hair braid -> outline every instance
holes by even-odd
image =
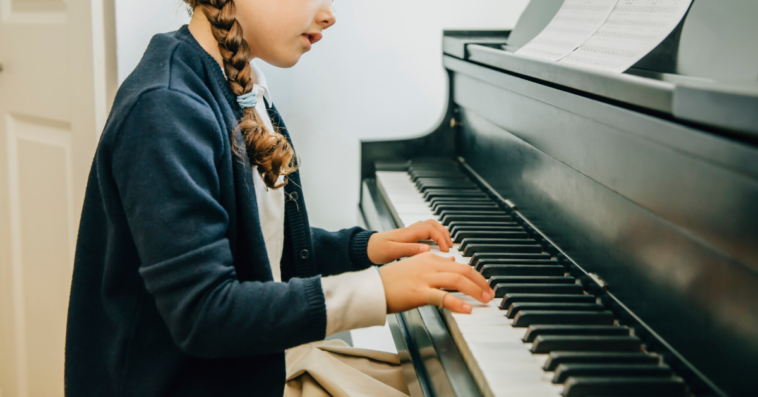
[[[210,22],[212,34],[218,43],[229,88],[237,97],[251,92],[254,84],[252,74],[250,48],[244,38],[242,28],[236,18],[236,8],[233,0],[184,0],[196,12],[199,8]],[[286,185],[287,179],[281,185],[276,185],[280,175],[288,175],[297,169],[294,151],[285,137],[277,131],[268,131],[254,108],[243,108],[243,118],[239,122],[239,129],[244,137],[245,149],[252,164],[256,167],[267,187],[276,189]]]

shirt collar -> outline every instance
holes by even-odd
[[[258,95],[262,95],[266,100],[266,104],[269,109],[272,105],[272,99],[267,83],[265,76],[262,70],[261,70],[253,59],[250,63],[252,69],[257,78],[258,83],[254,85],[253,90],[257,91]]]
[[[256,93],[257,96],[261,96],[266,99],[265,103],[267,108],[271,108],[273,105],[272,99],[267,83],[265,76],[262,70],[257,65],[254,60],[251,60],[250,65],[253,71],[257,78],[258,83],[253,85],[252,91]],[[225,70],[218,65],[223,74],[225,79],[226,77]]]

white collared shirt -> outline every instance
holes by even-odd
[[[378,272],[373,267],[360,271],[322,278],[322,286],[326,304],[327,318],[326,336],[343,331],[385,324],[386,318],[386,301],[382,281]],[[260,222],[274,281],[281,282],[281,272],[280,265],[283,251],[284,235],[284,189],[268,189],[259,173],[254,170],[254,182]],[[256,111],[269,131],[274,131],[267,109],[273,102],[264,74],[253,60],[251,66],[258,82],[252,87],[258,98]],[[329,255],[325,251],[322,255]],[[283,182],[280,176],[279,183]]]

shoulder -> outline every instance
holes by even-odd
[[[150,138],[157,138],[191,134],[205,134],[205,140],[214,141],[214,146],[224,146],[224,119],[217,99],[209,84],[213,84],[212,75],[196,49],[186,42],[175,37],[175,33],[154,35],[140,63],[120,87],[102,137],[101,145],[114,147],[123,135],[140,136],[147,134],[161,134]]]
[[[119,89],[114,102],[114,111],[122,113],[135,105],[141,97],[156,90],[170,90],[183,95],[195,98],[210,105],[215,100],[208,86],[210,74],[202,59],[203,54],[189,43],[176,37],[182,32],[171,32],[173,33],[158,34],[153,37],[148,47],[139,63],[132,73],[127,77]]]

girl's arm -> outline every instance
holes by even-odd
[[[121,128],[117,140],[101,154],[110,157],[105,162],[114,176],[125,217],[130,229],[140,260],[139,272],[150,297],[144,304],[156,306],[178,347],[190,355],[206,358],[265,355],[324,338],[326,326],[325,306],[320,277],[303,279],[295,278],[286,283],[264,282],[240,282],[237,277],[227,233],[229,215],[220,203],[222,188],[217,166],[224,155],[231,155],[223,134],[209,106],[194,97],[164,87],[142,95]]]

